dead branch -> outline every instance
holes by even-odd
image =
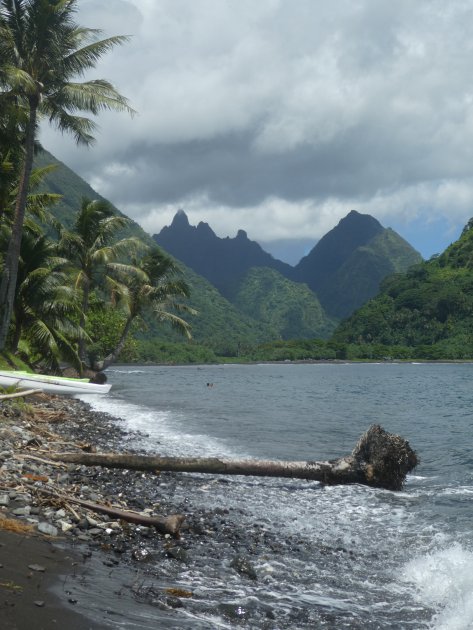
[[[65,496],[59,493],[40,487],[28,485],[29,488],[40,493],[62,501],[66,504],[73,503],[95,512],[105,514],[113,518],[148,527],[153,527],[161,533],[178,537],[181,526],[185,519],[184,515],[171,515],[166,517],[142,515],[138,513],[98,504],[71,496]]]
[[[6,394],[0,395],[0,401],[22,397],[42,393],[42,390],[36,389],[28,389],[30,390],[26,390],[17,392],[10,394]]]

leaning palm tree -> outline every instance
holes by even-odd
[[[29,181],[32,168],[34,148],[38,125],[43,116],[58,126],[59,130],[72,133],[77,143],[90,144],[93,140],[94,122],[88,118],[77,115],[78,112],[88,112],[94,115],[105,109],[133,112],[125,98],[106,80],[76,81],[94,66],[103,54],[126,41],[127,37],[117,36],[99,40],[100,31],[80,26],[74,20],[78,0],[0,0],[0,96],[13,96],[19,108],[26,112],[26,122],[24,126],[24,154],[10,239],[5,258],[0,290],[0,351],[5,347],[13,305]]]
[[[59,245],[61,252],[67,257],[73,267],[74,285],[81,293],[82,299],[80,323],[81,329],[85,328],[91,292],[95,289],[117,296],[124,291],[123,285],[116,279],[117,275],[124,278],[134,275],[137,271],[133,266],[119,261],[125,257],[129,257],[146,247],[137,237],[129,237],[114,240],[118,231],[124,228],[130,222],[126,217],[115,215],[109,203],[102,201],[83,199],[72,233],[61,229]],[[87,364],[87,356],[85,338],[79,340],[79,353],[83,363]]]
[[[150,316],[158,322],[166,322],[187,338],[191,338],[190,325],[178,314],[183,312],[194,315],[198,312],[179,300],[189,296],[189,286],[179,277],[181,271],[174,261],[157,248],[149,253],[136,265],[143,273],[130,275],[125,280],[128,290],[123,294],[127,318],[116,346],[108,356],[94,364],[94,369],[103,370],[116,361],[124,347],[133,323],[137,318]]]

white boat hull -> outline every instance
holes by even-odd
[[[9,371],[0,371],[0,387],[15,387],[19,389],[37,389],[50,394],[74,395],[83,394],[104,394],[109,392],[111,388],[111,384],[99,384],[91,383],[86,380],[74,379],[21,372]]]

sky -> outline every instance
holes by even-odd
[[[177,209],[184,209],[192,225],[205,220],[219,236],[234,237],[240,228],[276,256],[294,264],[352,209],[374,216],[386,227],[392,227],[426,258],[442,251],[457,238],[473,212],[473,2],[467,0],[222,0],[79,0],[78,23],[103,30],[102,36],[130,34],[130,42],[105,56],[88,78],[108,78],[127,99],[138,114],[104,113],[97,120],[100,127],[93,148],[78,148],[72,139],[43,124],[40,137],[44,146],[152,235],[170,224]]]

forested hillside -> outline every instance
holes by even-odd
[[[198,315],[189,318],[194,342],[203,345],[222,355],[237,355],[250,344],[258,343],[279,337],[275,329],[265,323],[255,320],[232,305],[204,278],[178,261],[191,292],[189,304],[198,311]],[[36,157],[38,167],[53,163],[57,168],[46,177],[42,185],[42,189],[62,195],[62,199],[49,210],[68,228],[72,227],[83,198],[105,200],[81,178],[64,164],[45,150]],[[148,329],[137,332],[141,348],[148,343],[153,345],[152,340],[175,342],[183,342],[182,338],[168,325],[155,325],[150,320]],[[150,247],[156,247],[154,240],[136,223],[132,221],[123,232],[128,236],[136,236]],[[124,216],[120,210],[112,206],[117,215]],[[163,347],[159,344],[159,353]],[[149,352],[147,357],[151,360]]]
[[[340,325],[333,338],[335,342],[351,344],[396,346],[394,353],[406,353],[411,356],[452,359],[473,357],[473,231],[471,221],[459,239],[438,256],[411,269],[404,275],[395,275],[383,281],[381,293]]]
[[[234,299],[234,303],[241,311],[254,318],[269,325],[277,334],[273,339],[314,338],[312,337],[328,338],[336,326],[336,320],[329,318],[320,304],[316,296],[305,284],[292,282],[273,269],[261,267],[249,270],[241,282],[237,293]]]

